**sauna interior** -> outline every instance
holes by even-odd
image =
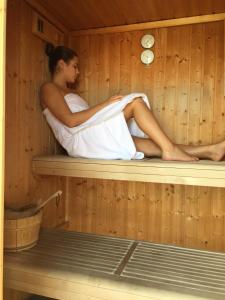
[[[224,255],[225,248],[225,163],[205,161],[184,168],[189,174],[180,175],[179,163],[175,162],[167,164],[160,160],[160,172],[172,168],[169,176],[152,175],[145,179],[145,174],[140,175],[140,179],[128,162],[125,178],[121,173],[122,167],[113,173],[106,162],[104,171],[86,171],[82,169],[83,161],[80,162],[80,169],[67,171],[67,166],[73,164],[55,161],[55,170],[43,172],[45,160],[39,172],[35,172],[35,158],[45,156],[66,158],[65,152],[56,141],[42,113],[39,98],[39,88],[43,82],[49,80],[48,59],[44,52],[46,40],[58,45],[68,46],[76,51],[79,57],[79,81],[75,89],[92,106],[116,94],[125,95],[134,92],[144,92],[148,97],[153,111],[163,129],[172,140],[178,144],[199,145],[219,142],[225,139],[225,0],[186,1],[174,0],[168,1],[146,0],[139,1],[131,0],[66,0],[62,1],[40,0],[7,0],[6,34],[5,105],[5,205],[17,208],[29,204],[31,200],[45,199],[57,190],[63,190],[62,196],[45,207],[43,213],[42,230],[62,230],[71,235],[81,233],[155,243],[162,246],[166,245],[182,247],[186,249],[206,250]],[[93,292],[89,294],[54,294],[48,289],[41,289],[37,283],[41,295],[59,299],[160,299],[181,299],[167,296],[166,292],[157,297],[157,293],[139,296],[132,293],[128,296],[107,293],[98,295]],[[4,300],[29,299],[31,294],[39,294],[30,282],[26,289],[17,283],[16,270],[9,280],[5,279]],[[148,65],[143,64],[140,58],[143,48],[140,41],[144,34],[154,35],[155,43],[151,49],[154,54],[154,61]],[[225,291],[225,281],[220,282],[221,290]],[[123,161],[115,161],[111,165],[122,165]],[[65,170],[57,172],[62,164]],[[189,298],[185,293],[183,299],[196,299]],[[197,170],[199,165],[206,169]]]

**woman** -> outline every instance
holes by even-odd
[[[85,101],[73,91],[68,88],[68,84],[76,82],[79,73],[78,66],[78,55],[71,49],[61,46],[55,48],[50,44],[46,44],[46,52],[49,58],[49,67],[52,77],[51,81],[45,83],[41,86],[40,93],[40,98],[45,116],[57,139],[67,151],[70,156],[79,157],[107,159],[140,159],[144,157],[160,157],[164,160],[185,161],[195,161],[200,158],[213,160],[217,161],[222,160],[225,154],[225,141],[216,144],[201,146],[177,145],[172,142],[160,127],[153,114],[145,98],[148,98],[143,94],[132,94],[125,97],[121,95],[116,95],[90,108]],[[132,119],[136,121],[138,132],[137,136],[132,135],[132,129],[127,127]]]

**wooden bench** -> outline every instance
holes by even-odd
[[[96,235],[58,230],[44,230],[41,235],[40,242],[31,250],[13,254],[6,254],[4,267],[5,281],[6,287],[30,293],[34,293],[59,299],[94,300],[118,300],[171,299],[175,300],[186,299],[207,299],[225,299],[225,254],[151,243]],[[74,158],[63,155],[37,156],[32,160],[32,167],[35,174],[119,180],[191,185],[202,186],[225,187],[225,162],[215,162],[203,160],[191,163],[179,162],[166,162],[159,159],[148,159],[127,161],[123,160],[103,160]]]
[[[4,260],[4,283],[5,287],[29,293],[33,293],[62,300],[95,300],[99,299],[110,300],[140,300],[171,299],[175,300],[218,299],[225,299],[225,254],[199,250],[187,249],[179,247],[152,243],[91,234],[49,229],[41,231],[39,243],[30,250],[14,253],[6,253]]]
[[[34,157],[32,164],[33,172],[40,175],[54,175],[91,178],[107,179],[133,181],[137,181],[159,183],[177,184],[216,187],[225,187],[225,161],[219,162],[215,162],[207,160],[201,160],[197,162],[167,162],[159,159],[127,160],[106,160],[88,159],[74,158],[63,155],[54,155],[49,156],[42,156]]]

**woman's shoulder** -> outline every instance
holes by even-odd
[[[57,86],[54,82],[48,81],[46,82],[44,82],[40,87],[40,92],[47,92],[56,91],[63,95],[70,94],[77,94],[76,90],[74,89],[68,88],[62,89]]]
[[[44,82],[40,87],[39,92],[39,97],[42,108],[44,109],[48,106],[47,103],[53,98],[54,98],[54,102],[60,95],[61,98],[59,90],[55,84],[49,81],[48,82]]]
[[[52,82],[50,81],[49,81],[42,83],[42,85],[40,87],[40,93],[44,93],[50,91],[58,91],[58,89],[56,85]]]

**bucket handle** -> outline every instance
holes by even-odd
[[[37,211],[44,207],[50,200],[56,197],[61,195],[62,193],[62,191],[60,190],[58,191],[49,197],[49,198],[38,205],[35,210]]]

